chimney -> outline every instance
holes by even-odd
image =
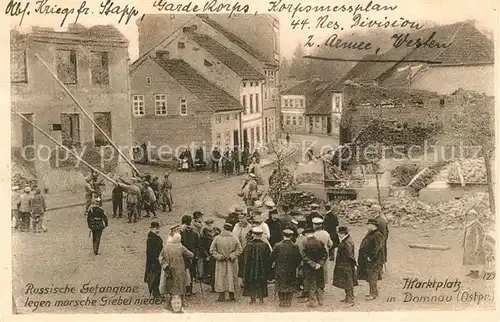
[[[160,60],[165,60],[169,59],[169,52],[167,51],[158,50],[157,52],[156,50],[156,58]]]

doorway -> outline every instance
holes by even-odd
[[[267,144],[268,140],[268,119],[266,116],[265,121],[265,129],[264,127],[265,134],[264,132],[265,137],[265,141]]]
[[[233,130],[233,146],[238,146],[239,148],[239,131],[237,130]]]
[[[248,148],[248,149],[250,148],[248,138],[248,129],[244,129],[243,132],[243,139],[244,149]]]
[[[327,134],[330,135],[331,135],[332,131],[332,117],[327,117]]]

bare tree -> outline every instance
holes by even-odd
[[[287,168],[286,164],[287,160],[291,159],[295,153],[296,150],[287,145],[276,140],[268,143],[267,148],[275,157],[275,168],[269,179],[269,192],[268,194],[275,204],[279,207],[281,206],[283,194],[287,191],[292,190],[295,186],[295,184],[292,172]]]

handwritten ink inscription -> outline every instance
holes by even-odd
[[[127,3],[124,7],[121,7],[110,0],[105,1],[101,2],[99,14],[108,16],[109,15],[116,15],[120,17],[118,23],[121,23],[124,18],[126,19],[124,24],[128,24],[131,19],[139,14],[139,11],[133,6],[129,7]]]
[[[228,13],[230,18],[233,14],[238,13],[248,13],[250,9],[249,4],[240,4],[238,1],[233,4],[226,1],[222,2],[223,1],[213,0],[208,1],[201,7],[196,4],[193,4],[193,2],[183,3],[171,2],[163,0],[157,0],[153,3],[153,7],[160,11],[175,13],[195,13],[200,11],[214,13]]]
[[[24,19],[25,15],[29,15],[31,11],[28,11],[29,5],[29,1],[28,3],[24,3],[16,1],[10,0],[6,7],[5,12],[6,15],[15,16],[21,16],[20,23],[19,25],[21,25]]]

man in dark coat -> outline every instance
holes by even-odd
[[[373,205],[371,208],[377,212],[375,219],[377,222],[377,226],[379,231],[383,234],[384,238],[383,247],[382,263],[380,266],[379,276],[378,279],[382,279],[383,268],[384,266],[387,262],[387,243],[389,231],[388,227],[388,223],[386,218],[384,214],[382,212],[381,207],[377,205]]]
[[[279,215],[277,209],[274,209],[269,212],[269,218],[265,221],[269,228],[270,235],[269,242],[272,248],[279,242],[283,240],[283,224],[279,218]]]
[[[244,286],[242,296],[251,297],[250,304],[255,304],[257,297],[262,305],[264,302],[264,298],[268,297],[268,290],[267,283],[269,276],[271,250],[268,243],[263,240],[263,231],[261,227],[257,226],[252,229],[253,238],[247,244],[242,255],[243,257],[243,282]]]
[[[378,297],[377,281],[379,277],[380,265],[382,265],[383,257],[383,252],[384,236],[378,229],[377,224],[377,220],[373,219],[368,219],[368,232],[361,243],[358,256],[358,270],[357,274],[359,280],[364,280],[368,282],[370,291],[370,295],[366,295],[366,300],[372,300]]]
[[[196,228],[192,226],[192,217],[188,215],[184,215],[181,220],[182,225],[181,232],[181,244],[194,254],[194,257],[189,260],[190,261],[186,263],[186,267],[190,270],[191,280],[187,282],[186,293],[189,296],[193,294],[193,281],[197,276],[197,261],[199,258],[203,258],[203,248],[201,242],[200,236]]]
[[[159,234],[159,230],[160,226],[159,223],[154,221],[150,225],[151,230],[148,235],[146,253],[146,264],[145,275],[144,280],[148,285],[149,294],[155,298],[159,298],[161,296],[159,290],[160,279],[161,273],[161,266],[158,259],[163,247],[163,241]]]
[[[212,172],[219,172],[219,165],[221,158],[221,153],[218,147],[214,147],[213,152],[212,150],[211,156]]]
[[[323,223],[323,229],[328,232],[333,243],[333,245],[330,249],[330,253],[329,256],[331,261],[335,261],[335,248],[337,248],[340,242],[339,237],[337,233],[337,228],[339,224],[338,218],[331,209],[331,205],[327,204],[325,206],[326,211]]]
[[[213,219],[207,219],[203,228],[201,232],[201,241],[203,249],[203,281],[211,286],[211,291],[215,293],[215,260],[210,254],[210,248],[213,241],[215,237],[221,233],[221,230],[217,227],[213,227],[214,221]]]
[[[304,264],[303,263],[304,281],[304,291],[308,292],[308,307],[316,307],[316,299],[319,306],[323,306],[323,296],[325,285],[324,266],[328,258],[328,254],[324,243],[314,237],[314,229],[309,228],[304,231],[305,237],[307,238],[303,244],[302,257]]]
[[[354,287],[358,285],[355,268],[356,264],[354,243],[348,231],[347,227],[341,226],[338,230],[338,234],[341,238],[341,241],[338,247],[333,277],[333,286],[344,289],[346,294],[345,299],[340,301],[347,303],[348,306],[354,306]]]
[[[308,228],[313,228],[312,219],[315,218],[319,218],[323,219],[323,217],[319,212],[319,205],[315,203],[314,203],[310,205],[311,209],[311,212],[306,215],[307,227]]]
[[[280,305],[278,306],[285,307],[290,307],[291,305],[293,293],[295,292],[297,285],[296,271],[302,260],[298,246],[293,243],[291,239],[294,234],[292,230],[287,229],[283,231],[283,241],[276,244],[271,254],[271,263],[274,263],[274,269],[276,282],[275,286],[278,293]]]
[[[123,188],[118,185],[115,185],[112,191],[112,198],[113,218],[122,218],[123,214]]]
[[[92,231],[93,247],[93,251],[95,255],[99,254],[99,250],[100,242],[103,230],[108,226],[108,219],[102,207],[102,201],[100,198],[96,198],[94,205],[89,208],[87,219],[88,228]]]

